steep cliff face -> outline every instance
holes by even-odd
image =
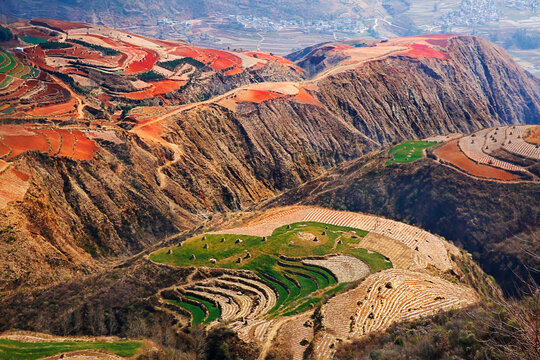
[[[505,51],[479,38],[465,36],[452,39],[449,46],[447,60],[429,58],[413,59],[402,56],[391,56],[381,60],[368,62],[357,68],[319,79],[317,98],[338,117],[350,123],[361,132],[381,144],[386,144],[392,141],[428,136],[432,134],[450,132],[468,132],[484,127],[499,124],[534,123],[540,120],[540,81],[516,65]]]
[[[46,283],[82,272],[89,273],[102,266],[99,261],[129,256],[180,230],[197,225],[214,212],[246,208],[319,176],[331,167],[392,142],[454,131],[470,131],[495,124],[539,121],[540,115],[540,81],[522,70],[501,50],[476,37],[452,37],[445,53],[434,53],[439,57],[407,55],[408,48],[390,44],[398,49],[398,55],[391,54],[357,63],[345,63],[325,70],[310,82],[248,85],[206,102],[183,107],[139,108],[132,111],[125,122],[107,124],[125,144],[114,145],[101,140],[96,157],[86,161],[76,161],[33,153],[18,155],[13,165],[31,176],[30,186],[23,201],[10,203],[0,217],[0,229],[15,228],[14,240],[0,242],[0,288],[11,289],[21,285]],[[436,50],[420,48],[430,54]]]

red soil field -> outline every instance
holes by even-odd
[[[82,23],[72,22],[65,21],[52,19],[36,18],[31,21],[32,24],[42,23],[48,25],[48,27],[54,28],[62,30],[69,30],[83,28],[89,27],[87,25]]]
[[[296,96],[296,101],[303,104],[308,104],[317,106],[322,107],[322,104],[317,100],[303,88],[300,88],[298,93]]]
[[[37,94],[33,97],[33,100],[39,100],[42,98],[48,97],[49,98],[53,97],[55,98],[59,97],[58,101],[59,100],[64,97],[69,99],[69,92],[59,85],[58,84],[54,84],[48,83],[46,86],[45,90]]]
[[[43,39],[48,39],[52,38],[52,37],[45,33],[35,28],[25,28],[23,31],[24,35],[29,36],[31,36]]]
[[[41,152],[48,153],[49,149],[49,145],[45,136],[41,134],[40,135],[30,136],[4,136],[4,144],[12,148],[12,152],[7,158],[7,160],[11,159],[27,151],[36,150]]]
[[[53,71],[53,67],[50,66],[45,63],[45,53],[41,48],[36,46],[36,47],[25,48],[24,50],[30,60],[37,66],[43,69]]]
[[[272,55],[268,53],[262,52],[253,51],[249,52],[245,52],[248,56],[258,58],[269,61],[277,61],[278,63],[285,64],[291,64],[293,63],[289,60],[285,58],[278,56]]]
[[[447,143],[434,151],[435,155],[442,160],[451,164],[472,175],[485,178],[490,178],[507,181],[520,179],[518,176],[500,169],[498,169],[485,165],[477,164],[465,156],[459,149],[457,144],[457,140],[454,140]]]
[[[125,71],[125,73],[129,73],[146,72],[151,70],[154,66],[158,59],[157,53],[151,50],[146,49],[142,49],[145,53],[144,59],[140,60],[136,60],[130,63],[128,67]]]
[[[235,101],[240,102],[250,102],[259,103],[270,99],[282,97],[285,95],[274,92],[262,90],[258,90],[248,89],[250,90],[243,91],[234,98]]]
[[[199,59],[202,55],[200,51],[191,47],[185,46],[177,46],[172,52],[171,50],[171,54],[184,57],[188,57],[193,58],[200,61]]]
[[[442,60],[448,59],[448,55],[441,51],[431,48],[426,45],[422,44],[412,44],[408,46],[412,49],[406,51],[403,55],[415,58],[425,57],[430,58],[434,58]]]
[[[150,88],[135,92],[127,93],[123,93],[122,95],[127,98],[135,100],[140,100],[154,97],[155,96],[171,92],[175,90],[179,89],[187,83],[186,81],[162,80],[163,81],[153,82]]]
[[[63,49],[55,49],[47,50],[46,53],[47,56],[52,56],[74,58],[91,60],[104,63],[106,64],[110,64],[110,61],[102,56],[101,53],[88,49],[79,45],[75,45],[71,48]]]
[[[0,136],[31,136],[36,135],[30,131],[29,131],[24,127],[20,125],[1,125],[0,128]]]
[[[75,142],[75,138],[68,129],[55,129],[55,131],[59,133],[62,137],[62,146],[60,150],[57,155],[57,156],[62,157],[67,157],[71,158],[73,155],[73,151]]]
[[[235,66],[234,68],[225,72],[225,75],[228,76],[236,75],[243,72],[244,70],[244,69],[238,66]]]
[[[154,119],[152,118],[148,118],[150,119],[146,119],[140,124],[142,125],[137,125],[133,130],[134,132],[138,134],[142,137],[145,137],[153,139],[157,139],[161,137],[164,131],[162,126],[158,123],[157,122],[153,123],[149,123],[148,125],[144,125],[144,122],[149,122]]]
[[[50,147],[49,155],[52,156],[56,154],[57,154],[60,149],[61,143],[61,139],[62,139],[59,133],[52,129],[32,129],[33,132],[40,134],[42,134],[47,137],[48,141],[49,141]]]
[[[209,55],[212,59],[211,67],[217,71],[221,71],[226,69],[235,66],[235,65],[241,67],[242,63],[241,59],[233,54],[224,51],[216,50],[206,50],[205,48],[204,52]]]
[[[11,148],[3,143],[1,139],[0,142],[0,158],[4,157],[4,156],[8,155],[11,149]]]
[[[72,130],[72,132],[75,136],[77,140],[75,146],[75,150],[73,156],[73,160],[89,160],[93,158],[98,148],[94,142],[86,137],[84,135],[80,130]]]
[[[28,115],[33,116],[47,116],[65,114],[74,111],[76,100],[72,99],[67,102],[58,104],[44,106],[35,108],[27,112]]]

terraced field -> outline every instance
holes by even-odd
[[[393,322],[411,319],[443,309],[450,309],[474,303],[477,299],[475,292],[470,288],[439,278],[435,269],[445,272],[453,268],[449,254],[458,255],[457,249],[436,236],[411,226],[375,216],[311,207],[291,207],[271,210],[250,220],[236,228],[198,235],[183,242],[178,246],[161,249],[149,255],[152,261],[179,266],[194,266],[200,268],[201,273],[185,284],[175,285],[160,292],[160,310],[170,313],[180,326],[201,324],[213,326],[218,322],[226,322],[244,341],[260,343],[265,350],[271,344],[289,349],[294,359],[302,359],[307,347],[311,342],[316,359],[331,359],[338,341],[358,337],[386,327]],[[315,332],[311,323],[314,308],[322,304],[323,330]],[[350,287],[360,281],[360,286]]]
[[[437,142],[429,141],[408,141],[395,146],[389,150],[388,154],[392,159],[387,161],[386,164],[397,163],[407,163],[415,161],[423,157],[424,155],[424,150],[427,148],[437,144]]]
[[[201,302],[200,299],[213,303],[221,310],[221,319],[226,320],[252,319],[261,316],[273,317],[299,313],[320,302],[323,295],[340,290],[339,283],[351,282],[367,276],[370,272],[370,268],[364,261],[381,264],[385,268],[392,266],[381,255],[374,253],[363,253],[325,257],[355,247],[368,232],[362,230],[345,227],[309,222],[302,222],[279,227],[268,237],[226,234],[204,234],[188,240],[177,247],[162,249],[149,256],[154,261],[182,266],[200,266],[230,269],[250,270],[256,277],[248,278],[230,273],[210,280],[199,281],[178,290],[177,298],[168,299],[176,301],[176,305],[196,311],[191,313],[191,323],[200,323],[209,316],[213,322],[208,304],[200,304],[206,316],[202,318],[192,306],[181,299],[188,299]],[[302,261],[305,256],[318,256],[318,260],[314,259]],[[380,267],[374,267],[372,271],[379,271]]]
[[[10,76],[23,79],[30,78],[35,78],[39,73],[39,71],[33,67],[25,64],[8,52],[0,51],[0,73]]]
[[[513,125],[482,129],[476,132],[448,142],[433,152],[442,162],[449,164],[475,177],[506,181],[518,181],[523,178],[538,181],[537,177],[529,169],[533,161],[540,161],[540,145],[526,141],[527,134],[536,127],[533,125]]]
[[[6,339],[0,339],[0,359],[5,360],[26,360],[39,359],[58,354],[63,353],[65,358],[75,358],[104,359],[108,358],[107,353],[117,355],[123,357],[130,357],[136,354],[142,346],[142,342],[136,341],[101,342],[79,341],[50,341],[28,342]],[[88,350],[99,351],[97,354],[85,353],[81,350]],[[100,357],[99,352],[105,352]]]

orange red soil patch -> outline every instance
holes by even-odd
[[[4,156],[8,155],[11,150],[11,148],[0,141],[0,158],[4,157]]]
[[[75,106],[76,102],[73,98],[69,101],[64,103],[43,106],[41,107],[37,107],[27,112],[28,115],[35,116],[45,116],[58,115],[68,113],[74,111]]]
[[[80,130],[73,130],[72,133],[76,136],[77,141],[75,145],[75,150],[73,156],[73,160],[89,160],[93,158],[98,148],[94,142],[86,137],[84,135]]]
[[[12,149],[11,154],[7,158],[7,160],[11,159],[27,151],[35,150],[43,152],[48,153],[49,149],[49,145],[46,137],[42,134],[31,136],[4,136],[3,143]]]
[[[308,104],[317,106],[322,107],[322,104],[310,94],[303,88],[299,88],[299,92],[296,96],[296,100],[300,103],[304,104]]]
[[[51,156],[57,154],[60,149],[61,145],[61,141],[62,139],[59,133],[52,129],[32,129],[33,132],[40,134],[42,134],[47,137],[48,141],[49,141],[50,147],[49,155]]]
[[[154,51],[146,49],[141,50],[145,52],[145,56],[142,59],[133,61],[131,62],[125,72],[128,73],[146,72],[151,70],[154,66],[158,59],[158,54]]]
[[[269,54],[269,53],[253,51],[249,51],[251,52],[246,52],[247,55],[251,57],[257,58],[269,61],[277,61],[278,63],[291,65],[292,63],[293,65],[292,61],[282,57]]]
[[[127,98],[135,100],[140,100],[154,97],[155,96],[171,92],[179,89],[187,83],[186,81],[162,80],[160,81],[151,83],[151,87],[146,89],[134,92],[128,93],[123,93],[122,95]]]
[[[225,75],[228,76],[236,75],[243,72],[243,68],[239,66],[235,66],[234,68],[225,72]]]
[[[75,141],[75,137],[73,135],[69,130],[65,129],[55,129],[55,131],[59,133],[62,137],[62,146],[60,150],[57,155],[58,156],[62,157],[67,157],[71,158],[73,155]]]
[[[212,68],[217,71],[221,71],[234,66],[241,66],[242,62],[240,58],[228,52],[219,50],[210,50],[204,49],[204,52],[210,56],[212,60],[211,65]]]
[[[409,45],[410,49],[403,54],[410,57],[418,58],[422,57],[433,58],[444,60],[448,59],[448,55],[440,50],[433,49],[426,45],[422,44],[413,44]]]
[[[447,143],[434,151],[435,155],[444,161],[451,164],[472,175],[485,178],[490,178],[507,181],[520,179],[518,176],[500,169],[498,169],[485,165],[477,164],[465,156],[459,149],[457,144],[457,140],[454,140]]]
[[[235,96],[234,100],[238,102],[251,102],[258,103],[266,101],[275,98],[283,97],[285,95],[274,92],[263,90],[256,90],[250,89],[241,92]]]

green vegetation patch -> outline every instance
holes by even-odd
[[[6,73],[12,69],[17,65],[17,61],[12,57],[12,55],[6,52],[0,51],[0,73]]]
[[[284,256],[289,257],[302,257],[316,255],[320,256],[335,253],[340,253],[348,248],[355,247],[368,232],[363,230],[311,222],[302,222],[281,227],[274,230],[273,234],[264,241],[262,237],[254,236],[227,234],[208,234],[200,235],[183,242],[182,246],[162,249],[149,255],[153,261],[181,266],[208,266],[225,268],[248,269],[262,265],[260,255],[270,255],[274,257]],[[216,259],[216,263],[212,264],[209,259]],[[317,239],[309,239],[314,235]],[[242,262],[237,262],[240,257]],[[172,254],[167,253],[171,250]]]
[[[103,342],[44,342],[36,343],[24,342],[12,340],[0,339],[0,359],[5,360],[28,360],[37,359],[57,354],[62,353],[80,350],[104,350],[123,357],[130,357],[136,354],[142,345],[142,343],[137,341]]]
[[[78,44],[83,46],[100,52],[105,55],[110,56],[114,56],[119,55],[122,53],[121,52],[115,49],[110,48],[97,45],[80,40],[72,39],[68,39],[68,41],[73,43]]]
[[[324,297],[335,294],[343,289],[343,284],[338,284],[337,280],[331,272],[321,267],[303,264],[299,259],[309,256],[348,253],[365,261],[374,272],[391,267],[391,263],[387,262],[383,256],[357,247],[368,232],[364,230],[313,222],[300,222],[276,228],[271,236],[264,238],[256,236],[225,234],[203,234],[184,241],[181,246],[161,249],[149,255],[153,261],[181,266],[201,266],[250,270],[257,274],[267,285],[273,288],[278,295],[276,305],[269,311],[269,316],[288,315],[299,313],[320,303]],[[215,305],[207,300],[189,295],[190,299],[199,303],[201,307],[191,304],[175,303],[193,313],[193,324],[211,322],[220,317],[219,309],[211,310]],[[208,315],[203,312],[204,308],[208,309]]]
[[[207,324],[212,322],[213,321],[218,319],[221,315],[221,310],[213,303],[212,302],[202,298],[194,296],[186,296],[186,298],[199,302],[205,306],[208,312],[208,314],[204,320],[203,324]]]
[[[62,42],[47,41],[47,42],[40,43],[38,46],[43,49],[45,50],[52,49],[64,49],[73,47],[73,45],[68,43]]]
[[[364,249],[360,248],[354,249],[349,249],[345,251],[345,253],[356,257],[362,260],[367,263],[370,268],[371,272],[376,272],[392,268],[392,263],[388,260],[381,254]]]
[[[417,160],[422,158],[424,149],[428,148],[437,144],[437,142],[419,141],[408,141],[395,146],[389,151],[388,155],[392,157],[392,159],[387,161],[386,164],[397,163],[409,163]]]
[[[193,66],[197,68],[200,68],[205,66],[205,64],[199,61],[192,58],[186,57],[185,58],[177,59],[169,61],[161,62],[157,62],[158,66],[162,67],[171,71],[173,71],[179,66],[184,64],[188,64]]]
[[[45,39],[32,36],[24,36],[26,37],[21,37],[21,40],[27,43],[32,44],[38,45],[44,43],[48,42],[48,39]]]
[[[151,70],[152,71],[145,72],[138,75],[137,74],[137,78],[143,81],[154,81],[161,80],[166,78],[165,76],[161,74]]]
[[[204,321],[206,317],[206,313],[202,307],[202,305],[200,306],[191,303],[176,301],[178,300],[167,300],[171,303],[178,306],[183,308],[191,313],[192,317],[192,326],[195,325],[200,324]],[[196,301],[200,302],[198,299]]]
[[[13,35],[10,29],[6,27],[2,26],[0,26],[0,42],[3,42],[11,40],[13,37]]]

